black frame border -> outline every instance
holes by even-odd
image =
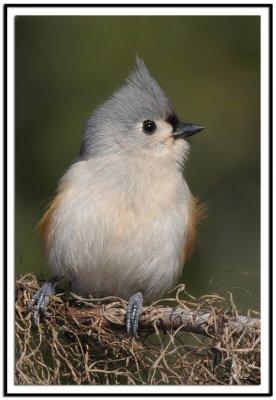
[[[247,4],[174,4],[98,4],[25,4],[3,4],[3,143],[3,232],[3,295],[3,299],[2,303],[4,308],[3,317],[3,325],[4,329],[3,342],[3,393],[4,397],[8,397],[12,396],[17,397],[25,396],[32,397],[39,396],[44,397],[48,396],[67,397],[79,396],[83,397],[92,396],[120,396],[124,397],[129,396],[158,396],[162,397],[167,396],[172,396],[177,397],[184,396],[193,397],[198,396],[213,397],[223,396],[227,397],[232,396],[250,397],[273,396],[273,343],[272,339],[273,329],[273,295],[273,235],[273,197],[272,195],[273,189],[273,106],[272,101],[273,97],[273,3]],[[197,8],[267,8],[269,12],[269,108],[269,157],[268,161],[269,165],[269,202],[268,206],[269,218],[269,241],[268,245],[269,249],[269,282],[268,294],[270,301],[269,317],[270,321],[269,328],[269,343],[270,347],[269,366],[269,391],[266,393],[239,393],[235,394],[227,393],[189,393],[185,394],[181,393],[143,393],[114,393],[110,394],[98,393],[60,394],[62,393],[8,393],[7,361],[8,357],[7,350],[7,339],[8,335],[7,328],[7,257],[8,255],[7,230],[7,138],[8,107],[7,106],[7,79],[8,75],[7,66],[7,22],[8,8],[26,8],[114,8],[188,8],[192,7]],[[158,386],[159,391],[162,387]]]

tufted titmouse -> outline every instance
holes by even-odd
[[[118,90],[91,115],[85,128],[79,156],[59,181],[57,191],[39,225],[43,238],[49,264],[56,277],[44,284],[30,302],[29,309],[37,301],[34,320],[37,325],[40,313],[47,315],[46,307],[58,277],[63,276],[72,282],[74,290],[82,294],[97,296],[113,295],[129,300],[126,319],[126,328],[129,335],[137,336],[138,323],[143,303],[155,300],[173,287],[180,275],[185,260],[194,246],[197,222],[201,211],[198,201],[193,197],[183,176],[183,165],[189,149],[186,138],[202,130],[202,126],[180,122],[171,103],[150,74],[142,60],[137,58],[135,71],[130,75],[126,85]]]

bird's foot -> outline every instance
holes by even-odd
[[[138,337],[137,333],[139,318],[142,310],[143,304],[143,296],[141,292],[137,292],[137,293],[133,295],[130,297],[127,309],[126,318],[126,330],[128,335],[131,336]]]
[[[32,297],[30,302],[28,303],[27,308],[30,312],[32,308],[36,303],[36,308],[32,315],[33,321],[36,328],[38,328],[39,323],[39,319],[41,315],[45,317],[50,317],[51,315],[50,313],[46,311],[47,306],[49,302],[50,297],[54,292],[55,285],[60,281],[61,277],[62,276],[55,276],[43,284]]]

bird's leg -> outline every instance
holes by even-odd
[[[131,336],[138,337],[137,333],[139,318],[142,310],[143,302],[143,296],[141,291],[140,291],[130,297],[127,309],[126,318],[126,330],[128,335]]]
[[[34,311],[32,316],[35,327],[37,328],[39,323],[39,319],[40,315],[47,317],[51,316],[51,314],[46,311],[47,306],[49,302],[50,297],[54,292],[55,285],[60,281],[63,276],[63,275],[59,276],[55,276],[43,284],[32,297],[31,301],[28,303],[27,308],[30,312],[32,306],[36,304],[36,310]]]

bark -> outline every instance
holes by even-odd
[[[240,315],[232,316],[228,316],[223,313],[214,313],[184,309],[180,307],[175,308],[165,307],[150,307],[144,309],[139,322],[140,329],[148,330],[155,327],[159,330],[168,331],[183,331],[195,333],[207,336],[213,336],[215,332],[227,329],[236,334],[240,334],[244,332],[246,334],[259,333],[260,329],[260,320],[256,318],[252,318]],[[118,329],[125,329],[125,309],[119,306],[117,302],[102,307],[90,309],[81,309],[74,307],[68,308],[68,318],[78,324],[82,324],[86,322],[94,324],[99,324],[104,328],[114,328],[115,325]]]

